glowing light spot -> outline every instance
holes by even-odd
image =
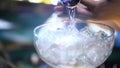
[[[42,1],[40,0],[28,0],[29,2],[34,3],[40,3]]]

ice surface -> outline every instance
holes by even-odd
[[[56,23],[53,23],[49,25],[44,25],[38,33],[38,39],[36,41],[37,48],[40,55],[44,61],[54,67],[55,66],[64,66],[62,67],[69,66],[73,66],[77,68],[81,68],[83,66],[84,66],[83,68],[85,68],[85,66],[94,67],[96,67],[98,66],[105,61],[108,56],[109,56],[111,52],[110,45],[110,41],[112,41],[111,39],[107,39],[108,37],[107,33],[106,33],[103,31],[99,31],[95,32],[90,30],[87,26],[79,30],[76,29],[76,27],[65,27],[65,25],[61,23],[62,24],[57,25]],[[81,67],[79,67],[80,65]],[[51,26],[53,27],[50,27]]]

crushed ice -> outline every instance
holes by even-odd
[[[111,52],[110,46],[111,45],[107,43],[110,43],[111,39],[105,39],[109,36],[105,32],[101,30],[101,31],[94,32],[87,26],[86,26],[79,30],[74,26],[75,27],[71,27],[65,26],[65,23],[61,23],[61,20],[55,20],[58,22],[47,23],[44,25],[42,27],[38,33],[38,40],[36,42],[38,50],[40,54],[44,59],[42,60],[47,61],[48,61],[59,66],[60,65],[68,65],[72,66],[77,65],[77,66],[88,65],[95,67],[100,65],[103,61],[104,62]]]

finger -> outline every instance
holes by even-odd
[[[78,4],[77,7],[77,13],[79,13],[83,15],[92,16],[93,15],[89,10],[88,12],[87,7],[81,4]]]
[[[54,7],[54,9],[58,16],[59,16],[63,15],[64,11],[64,6],[58,6]]]
[[[77,7],[87,8],[88,7],[82,4],[83,3],[79,3],[78,2]]]
[[[92,6],[100,6],[104,5],[107,1],[108,0],[82,0],[81,2],[86,5],[90,5],[87,7]]]
[[[55,9],[53,10],[58,11],[63,11],[64,10],[64,6],[57,6],[53,8]]]
[[[85,9],[81,8],[82,9],[77,9],[77,13],[79,13],[83,15],[92,16],[93,14],[89,11]]]

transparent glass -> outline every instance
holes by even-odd
[[[39,54],[40,58],[49,65],[54,68],[95,68],[102,64],[109,56],[111,54],[114,42],[114,29],[111,27],[105,24],[97,23],[88,22],[82,23],[76,23],[73,25],[68,25],[69,21],[64,21],[61,23],[49,23],[42,25],[39,26],[34,29],[35,41],[35,45],[36,49]]]

